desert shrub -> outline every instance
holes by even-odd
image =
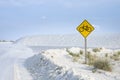
[[[91,55],[89,52],[87,55],[88,63],[88,65],[93,65],[95,61],[97,58],[97,56],[95,55]]]
[[[101,48],[103,47],[99,48],[101,50],[104,48]]]
[[[90,54],[90,51],[86,52],[89,54]]]
[[[72,56],[73,62],[78,62],[79,59],[81,54],[83,54],[82,50],[80,53],[74,53],[70,51],[67,49],[65,50],[70,54],[68,55]]]
[[[107,54],[106,52],[105,57],[108,57],[108,53]]]
[[[72,52],[67,49],[66,50],[69,54],[70,55],[73,57],[80,57],[80,54],[76,53],[78,54]]]
[[[81,49],[80,52],[81,56],[83,53],[83,51]]]
[[[50,57],[53,58],[53,56]]]
[[[91,51],[96,52],[100,52],[101,49],[99,48],[95,48]]]
[[[93,71],[92,72],[94,73],[98,70],[95,68],[91,70]]]
[[[120,51],[119,51],[117,53],[120,57]]]
[[[114,55],[110,57],[112,59],[116,61],[118,61],[120,58],[119,59],[119,55],[115,54],[112,54]]]
[[[116,55],[118,54],[113,54],[114,57],[118,56]]]
[[[78,62],[79,58],[80,57],[73,57],[73,62]]]
[[[112,71],[112,70],[111,66],[107,60],[105,60],[99,59],[95,61],[93,66],[98,69],[101,69],[107,71]]]

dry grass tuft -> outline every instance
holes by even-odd
[[[91,51],[96,52],[100,52],[101,48],[95,48]]]
[[[100,69],[107,71],[112,71],[112,70],[111,66],[107,60],[105,60],[99,59],[95,61],[93,65],[95,68]]]

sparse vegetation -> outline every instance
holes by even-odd
[[[112,71],[112,70],[111,66],[107,60],[105,60],[99,59],[95,61],[93,66],[98,69],[101,69],[107,71]]]
[[[53,56],[50,57],[53,58]]]
[[[116,53],[114,54],[110,57],[110,58],[116,61],[120,60],[119,55],[120,54]]]
[[[80,55],[78,54],[76,54],[72,52],[67,52],[73,57],[80,57]]]
[[[78,62],[79,58],[80,57],[73,57],[73,62]]]
[[[105,57],[108,57],[108,53],[107,54],[106,52]]]
[[[86,53],[90,54],[92,52],[89,51]]]
[[[80,57],[80,53],[76,53],[78,54],[72,52],[67,49],[66,50],[69,54],[70,55],[73,57],[73,61],[76,62],[78,61]]]
[[[93,64],[97,58],[97,56],[95,55],[91,55],[89,52],[87,55],[88,63],[88,65],[93,65]]]
[[[74,57],[80,57],[80,56],[79,52],[78,54],[72,52],[67,49],[66,50],[69,54],[70,55]]]
[[[91,71],[94,73],[98,70],[95,68]]]
[[[109,63],[107,59],[111,59],[110,58],[116,61],[119,60],[120,60],[120,51],[115,52],[111,57],[109,54],[110,53],[103,53],[106,55],[102,57],[102,59],[96,55],[92,53],[89,51],[88,51],[86,56],[87,58],[87,62],[88,60],[87,64],[94,67],[95,68],[91,71],[94,73],[98,70],[96,69],[101,69],[107,71],[112,71],[112,67],[110,66],[113,65]],[[71,55],[74,62],[78,62],[80,60],[80,56],[81,58],[85,56],[83,55],[84,53],[81,49],[79,53],[74,53],[71,51],[67,49],[66,50],[69,54],[70,55]],[[101,49],[99,48],[95,48],[91,50],[93,50],[93,52],[100,52]]]
[[[81,49],[80,52],[81,56],[83,53],[83,51]]]
[[[120,51],[117,52],[118,56],[120,56]]]
[[[95,48],[94,47],[93,52],[100,52],[101,48]]]

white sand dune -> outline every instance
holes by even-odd
[[[59,36],[58,35],[54,36],[49,35],[47,36],[34,36],[21,38],[15,42],[14,43],[4,42],[0,42],[0,80],[120,80],[120,59],[119,55],[117,58],[119,59],[115,60],[110,58],[110,56],[112,56],[119,51],[120,51],[120,49],[116,49],[115,48],[120,48],[120,39],[119,35],[112,36],[103,37],[105,36],[98,37],[92,36],[89,38],[88,39],[88,46],[91,47],[101,47],[114,48],[112,49],[101,48],[101,51],[99,52],[93,52],[92,48],[88,48],[87,50],[94,55],[96,55],[102,58],[106,56],[106,53],[108,57],[109,55],[109,60],[112,66],[112,72],[105,71],[101,70],[97,70],[94,74],[92,71],[94,67],[83,64],[84,62],[84,49],[82,48],[76,47],[69,48],[71,47],[70,46],[81,46],[83,47],[84,41],[79,35],[73,35],[71,38],[71,35],[66,35],[68,36],[63,35]],[[83,51],[83,55],[79,58],[77,62],[73,58],[73,57],[69,55],[69,53],[65,50],[68,48],[69,51],[75,54],[78,54],[80,51],[81,50]],[[69,47],[66,48],[64,47],[69,45]]]
[[[84,38],[80,35],[73,34],[71,35],[45,35],[31,36],[27,36],[19,39],[14,43],[18,43],[23,44],[29,46],[77,46],[84,47]],[[90,35],[87,39],[88,43],[88,47],[99,47],[114,48],[120,48],[120,36],[119,34],[115,34],[109,35],[111,34],[107,34],[105,35]]]

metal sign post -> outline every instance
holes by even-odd
[[[81,34],[84,38],[85,40],[85,64],[87,64],[87,37],[94,29],[94,27],[86,20],[84,20],[77,28],[77,29]]]
[[[85,41],[85,64],[87,64],[87,39],[85,38],[84,37]]]

